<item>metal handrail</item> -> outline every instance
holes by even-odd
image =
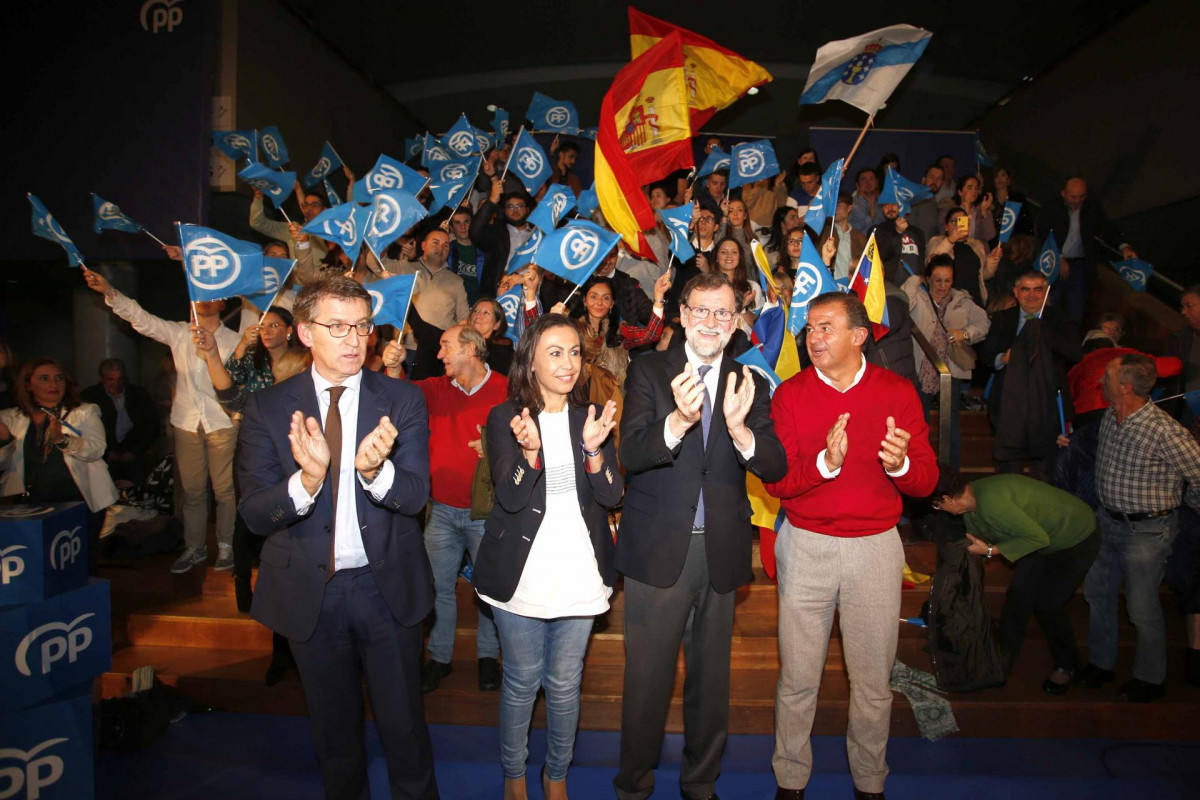
[[[950,461],[950,454],[952,395],[952,378],[948,366],[938,355],[932,344],[917,327],[912,326],[912,336],[937,372],[939,380],[938,419],[938,461],[947,465]]]

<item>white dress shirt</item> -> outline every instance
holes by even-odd
[[[715,413],[715,403],[718,396],[719,382],[723,354],[719,352],[717,356],[710,364],[713,368],[708,371],[703,380]],[[698,374],[699,367],[706,363],[696,354],[689,343],[685,342],[684,347],[687,358],[693,369],[693,374]],[[682,440],[671,433],[670,424],[666,423],[664,427],[664,442],[670,450],[674,450]],[[739,449],[739,453],[748,461],[754,457],[756,443],[751,432],[752,441],[748,449],[744,451]],[[738,449],[735,441],[734,448]]]
[[[337,504],[334,515],[335,519],[334,571],[367,566],[369,562],[362,539],[353,484],[355,477],[377,501],[382,501],[390,489],[394,479],[394,467],[390,460],[384,460],[373,482],[369,483],[355,471],[354,462],[359,442],[357,427],[362,372],[348,378],[341,384],[345,389],[338,402],[342,423],[341,455]],[[289,478],[288,489],[298,514],[304,515],[310,511],[324,484],[310,496],[302,484],[302,470],[298,470]],[[321,376],[314,365],[310,374],[315,387],[321,419],[326,420],[330,406],[329,388],[336,385]]]
[[[860,368],[856,373],[852,382],[845,390],[838,389],[831,380],[820,370],[815,367],[818,378],[836,391],[843,394],[850,391],[860,382],[866,371],[867,362],[863,354]],[[820,451],[817,456],[817,465],[819,473],[826,479],[836,478],[841,473],[841,467],[832,471],[828,470],[825,462],[826,448]],[[909,459],[906,454],[901,469],[895,472],[886,472],[890,477],[901,477],[908,472],[910,465]]]

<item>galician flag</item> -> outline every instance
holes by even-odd
[[[799,101],[800,105],[821,103],[833,99],[840,99],[872,115],[876,114],[924,51],[932,35],[929,31],[909,25],[895,25],[852,38],[830,42],[819,48],[807,82]]]

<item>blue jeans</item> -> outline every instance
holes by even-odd
[[[1164,615],[1159,595],[1159,588],[1164,576],[1166,560],[1178,530],[1178,514],[1130,523],[1115,519],[1101,507],[1097,512],[1103,536],[1101,548],[1084,582],[1085,597],[1090,607],[1088,642],[1089,661],[1102,669],[1113,669],[1117,658],[1118,592],[1124,582],[1128,615],[1136,630],[1136,644],[1133,677],[1151,684],[1161,684],[1165,681],[1166,663],[1166,644]]]
[[[585,655],[593,623],[592,617],[566,617],[547,620],[522,616],[497,608],[492,608],[505,655],[499,717],[502,771],[506,779],[518,779],[524,775],[528,756],[528,734],[534,703],[540,686],[545,689],[547,726],[546,778],[552,781],[564,780],[571,762],[580,712],[580,687]]]
[[[456,586],[464,549],[468,552],[473,563],[484,534],[484,520],[471,521],[469,508],[457,508],[433,501],[431,505],[431,514],[424,533],[425,548],[432,568],[435,590],[435,617],[428,644],[428,649],[433,660],[444,663],[451,662],[455,638],[457,609]],[[477,658],[495,658],[500,654],[495,622],[486,615],[485,608],[481,602],[476,633]]]

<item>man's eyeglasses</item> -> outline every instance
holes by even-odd
[[[703,307],[695,307],[687,306],[691,319],[697,322],[702,322],[708,318],[711,313],[718,322],[725,323],[729,322],[734,316],[734,312],[727,309],[719,309],[713,310]]]
[[[324,204],[318,201],[317,202],[307,201],[301,203],[301,206],[307,208],[323,208]]]
[[[352,328],[356,331],[360,337],[368,337],[373,331],[375,327],[375,323],[371,322],[361,322],[353,325],[339,322],[328,324],[321,323],[313,321],[310,324],[326,328],[332,338],[347,338]]]
[[[526,203],[508,203],[503,207],[507,210],[520,210],[526,208]]]
[[[702,222],[711,224],[715,222],[715,217],[706,215],[701,215],[696,218],[696,222]]]

